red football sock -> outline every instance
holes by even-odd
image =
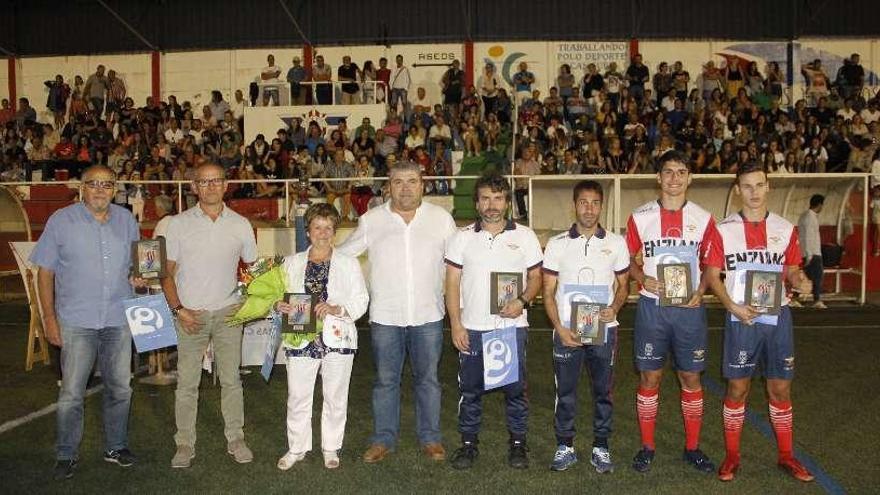
[[[793,421],[792,406],[790,401],[778,402],[774,401],[770,401],[769,406],[770,421],[776,436],[778,448],[778,453],[779,459],[783,459],[792,457],[793,447],[793,436],[792,429]]]
[[[681,410],[684,423],[686,442],[685,446],[686,450],[694,450],[698,448],[703,412],[703,390],[692,391],[683,389],[681,391]]]
[[[723,420],[726,452],[728,457],[739,459],[740,455],[740,439],[745,416],[745,406],[743,402],[736,402],[726,397],[723,404]]]
[[[655,450],[654,435],[659,402],[659,388],[651,389],[647,389],[640,386],[637,392],[637,411],[641,436],[642,446],[650,450]]]

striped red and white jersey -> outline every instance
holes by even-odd
[[[758,222],[747,221],[741,213],[732,214],[719,223],[717,227],[720,237],[721,259],[713,258],[706,263],[721,269],[724,273],[736,271],[738,263],[753,263],[770,265],[799,266],[802,261],[797,229],[791,222],[776,214],[768,212],[764,219]],[[728,293],[733,297],[734,291],[734,276],[725,277],[725,283]]]
[[[701,268],[708,263],[709,258],[721,258],[721,253],[718,247],[720,241],[714,219],[710,213],[693,202],[687,201],[679,210],[667,210],[662,207],[659,200],[654,200],[635,209],[628,219],[626,237],[628,247],[632,257],[641,252],[643,261],[643,270],[646,276],[657,278],[657,259],[654,255],[655,248],[688,245],[692,246],[696,249]],[[657,298],[657,296],[642,288],[640,293],[646,297]]]

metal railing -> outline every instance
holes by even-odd
[[[825,271],[835,276],[835,293],[842,293],[842,275],[860,276],[860,293],[853,299],[864,305],[865,300],[868,236],[869,200],[870,192],[869,183],[870,173],[818,173],[814,174],[776,174],[770,176],[771,183],[782,184],[774,187],[776,194],[781,194],[788,185],[779,215],[788,216],[788,209],[795,186],[803,181],[803,187],[828,188],[833,179],[846,179],[842,186],[829,189],[843,197],[833,215],[836,220],[838,242],[842,242],[842,226],[851,195],[858,192],[861,196],[861,253],[859,267],[830,269]],[[611,184],[605,186],[606,207],[604,224],[609,230],[619,233],[623,232],[628,213],[622,206],[624,191],[629,195],[638,190],[644,191],[648,189],[645,185],[656,186],[656,174],[607,174],[603,175],[545,175],[541,176],[505,175],[514,191],[516,179],[528,181],[527,223],[535,230],[559,230],[550,226],[536,224],[535,199],[536,193],[546,194],[553,199],[559,196],[558,191],[540,192],[545,184],[563,183],[570,188],[573,183],[586,179],[592,179]],[[283,219],[286,227],[291,227],[292,190],[303,182],[299,179],[237,180],[229,179],[228,184],[265,184],[282,186],[282,195],[274,198],[283,202]],[[191,181],[170,180],[156,181],[119,181],[118,184],[168,185],[176,187],[177,199],[177,212],[185,209],[185,186],[191,186]],[[81,195],[83,185],[79,180],[66,181],[16,182],[0,183],[4,186],[23,187],[38,185],[66,186],[78,190]],[[312,178],[306,181],[311,184],[330,182],[353,182],[378,183],[389,181],[388,177]],[[735,175],[700,175],[693,175],[692,190],[700,190],[699,182],[731,184]],[[477,180],[479,175],[423,176],[424,181],[448,180],[451,184],[456,181]],[[727,193],[723,198],[722,215],[726,216],[735,211],[734,194],[729,186]],[[569,222],[570,212],[561,213]]]

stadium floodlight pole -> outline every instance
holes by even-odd
[[[97,2],[134,35],[149,48],[153,51],[157,51],[160,49],[148,40],[138,31],[120,16],[116,11],[106,4],[105,0],[97,0]]]

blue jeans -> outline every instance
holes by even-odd
[[[421,445],[441,442],[440,424],[441,390],[437,374],[443,343],[442,320],[416,326],[404,327],[392,326],[371,322],[371,334],[372,348],[377,371],[372,400],[374,420],[374,433],[371,444],[381,444],[389,448],[395,448],[400,428],[400,390],[401,376],[406,355],[410,356],[415,399],[416,433]]]
[[[83,432],[83,404],[87,383],[96,359],[103,383],[103,408],[104,450],[118,450],[127,447],[127,432],[131,393],[130,381],[131,373],[131,335],[127,326],[92,329],[61,325],[62,344],[61,359],[63,378],[58,401],[57,424],[57,459],[62,460],[76,459]]]

